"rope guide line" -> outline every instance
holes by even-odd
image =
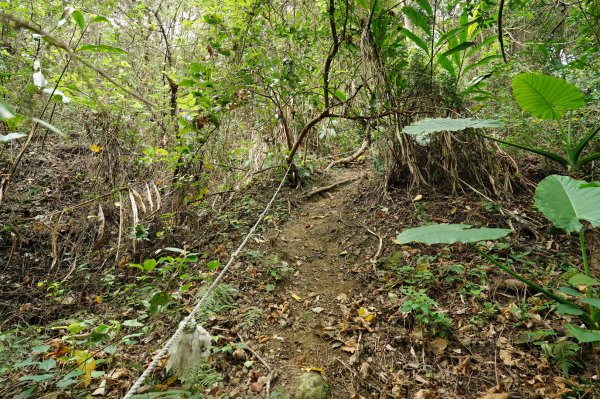
[[[122,399],[131,399],[147,378],[154,370],[160,361],[165,355],[171,346],[183,332],[184,328],[188,325],[195,315],[200,310],[212,291],[223,278],[226,273],[257,228],[272,205],[284,184],[287,176],[291,168],[291,163],[287,169],[277,189],[266,207],[260,215],[257,220],[235,252],[231,255],[229,260],[226,265],[216,278],[208,288],[200,300],[187,317],[179,325],[177,329],[156,355],[146,369],[137,380],[130,388]]]

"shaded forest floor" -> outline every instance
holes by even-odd
[[[365,167],[357,166],[332,171],[310,181],[311,189],[350,179],[355,179],[307,199],[301,191],[287,188],[262,226],[197,319],[213,336],[213,354],[182,384],[159,368],[138,397],[191,397],[193,391],[206,398],[293,398],[302,372],[320,373],[329,386],[329,398],[598,398],[590,348],[564,356],[551,351],[565,334],[553,305],[490,265],[466,246],[399,245],[394,239],[402,229],[431,222],[513,227],[513,237],[490,248],[492,252],[535,280],[555,286],[568,279],[579,265],[576,243],[550,230],[550,226],[531,208],[531,193],[516,194],[510,201],[490,201],[471,192],[460,196],[415,196],[399,191],[383,194],[378,177]],[[157,254],[147,245],[144,256],[130,260],[137,268],[122,264],[97,275],[100,269],[75,270],[83,275],[52,289],[22,280],[37,277],[4,269],[7,284],[2,291],[4,325],[0,334],[0,397],[121,397],[184,315],[192,309],[207,283],[239,242],[266,202],[273,185],[268,185],[238,200],[246,207],[226,216],[223,229],[208,224],[183,243]],[[56,308],[55,314],[42,313],[27,319],[29,308]]]

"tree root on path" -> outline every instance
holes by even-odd
[[[360,177],[354,177],[352,178],[346,179],[321,188],[316,189],[308,193],[303,197],[306,199],[311,198],[311,197],[328,191],[338,186],[358,179]]]
[[[373,267],[374,268],[381,253],[383,245],[383,240],[382,236],[381,236],[367,227],[367,226],[363,225],[364,228],[371,234],[378,238],[379,241],[378,248],[375,254],[371,257],[370,262],[372,263]]]
[[[363,141],[360,148],[353,154],[347,157],[336,160],[331,162],[325,169],[325,171],[329,171],[332,167],[341,164],[347,164],[354,161],[364,154],[370,146],[371,142],[370,136],[367,136]]]

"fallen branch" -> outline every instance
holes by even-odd
[[[307,199],[318,194],[320,194],[328,191],[338,186],[358,179],[356,176],[352,178],[347,179],[337,182],[325,187],[319,188],[308,193],[303,197]]]
[[[268,378],[265,385],[266,399],[270,399],[270,387],[271,383],[274,373],[272,369],[266,361],[256,352],[247,344],[244,341],[240,335],[238,333],[238,337],[240,341],[248,351],[262,363],[265,368],[269,371],[269,375],[266,377]]]
[[[325,171],[330,170],[334,166],[341,164],[347,164],[354,161],[366,152],[370,145],[371,141],[368,135],[363,141],[360,148],[353,154],[347,157],[343,158],[333,161],[326,167]]]
[[[378,248],[375,254],[371,257],[370,262],[374,265],[375,265],[381,253],[383,244],[383,238],[378,234],[374,231],[373,231],[366,226],[363,226],[368,232],[378,238],[379,241]]]

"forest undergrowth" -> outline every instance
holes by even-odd
[[[154,373],[137,397],[265,397],[293,397],[303,372],[322,374],[332,398],[367,398],[400,397],[423,398],[594,397],[596,385],[586,364],[594,364],[591,354],[560,338],[565,331],[551,304],[517,280],[508,278],[496,267],[460,243],[439,250],[428,246],[401,245],[395,237],[403,228],[433,222],[496,226],[510,226],[516,230],[513,238],[496,244],[495,255],[531,277],[553,286],[568,280],[577,264],[577,248],[564,237],[553,235],[548,223],[530,207],[531,193],[526,189],[507,200],[492,201],[469,191],[460,196],[419,195],[398,191],[380,196],[377,176],[361,165],[333,170],[317,178],[305,190],[286,189],[258,233],[244,251],[197,319],[213,336],[212,354],[183,384],[162,369]],[[190,311],[204,288],[230,254],[263,205],[261,191],[254,189],[245,197],[247,206],[227,212],[218,235],[190,235],[180,248],[172,247],[140,257],[139,263],[120,264],[98,278],[92,270],[55,270],[60,281],[41,283],[34,269],[10,276],[12,291],[3,291],[3,299],[17,301],[3,307],[2,397],[121,397],[158,347],[168,338],[183,315]],[[347,182],[308,198],[305,194],[339,181]],[[598,265],[597,250],[593,248],[593,264]],[[268,193],[274,186],[266,184],[262,192]],[[32,327],[14,327],[25,322]]]

